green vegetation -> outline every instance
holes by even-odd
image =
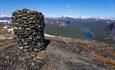
[[[82,24],[84,23],[80,24],[76,24],[74,23],[72,24],[63,26],[59,26],[58,24],[58,26],[55,24],[48,24],[47,23],[45,32],[49,34],[54,35],[60,36],[60,35],[64,37],[69,37],[73,38],[84,39],[84,35],[85,31],[89,30],[90,31],[94,33],[95,35],[95,40],[100,42],[104,42],[114,44],[115,42],[115,41],[111,40],[105,40],[105,39],[109,34],[107,30],[105,25],[103,24]]]

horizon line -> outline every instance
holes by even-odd
[[[59,15],[61,16],[55,15],[46,15],[48,16],[44,15],[46,17],[56,18],[60,17],[64,17],[77,18],[103,18],[101,19],[107,18],[105,19],[110,18],[111,18],[115,20],[115,17],[109,16],[76,16],[64,15]],[[0,17],[11,17],[11,14],[0,14]]]

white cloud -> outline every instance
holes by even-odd
[[[70,9],[71,8],[71,4],[70,6],[69,4],[65,6],[66,9]]]

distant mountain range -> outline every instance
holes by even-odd
[[[63,24],[61,23],[65,23],[66,25],[66,21],[75,22],[81,22],[79,21],[86,22],[91,22],[92,23],[101,21],[102,22],[103,21],[105,23],[111,22],[115,22],[115,18],[109,17],[98,17],[100,18],[94,17],[88,18],[84,17],[86,18],[82,17],[75,17],[77,18],[73,17],[69,17],[65,16],[66,17],[47,17],[45,18],[45,22],[48,23],[52,24],[57,23],[58,24],[59,23]],[[5,16],[0,16],[0,22],[6,22],[10,23],[10,21],[11,17]]]
[[[0,17],[0,22],[6,23],[10,23],[10,21],[11,17]]]
[[[0,20],[10,20],[12,18],[10,17],[0,17]]]

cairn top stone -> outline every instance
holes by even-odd
[[[26,8],[23,8],[25,9],[15,11],[15,12],[12,13],[15,14],[21,14],[25,13],[30,14],[30,13],[37,14],[38,13],[43,14],[41,12],[30,10]]]

